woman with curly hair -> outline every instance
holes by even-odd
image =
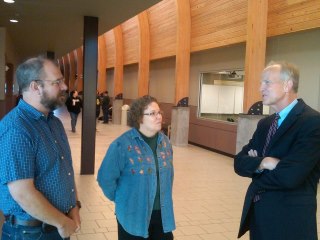
[[[175,228],[175,223],[173,209],[172,193],[173,177],[174,173],[173,168],[173,154],[172,147],[167,137],[161,132],[162,116],[157,100],[150,96],[145,96],[135,100],[131,105],[128,115],[128,125],[132,128],[112,142],[100,167],[97,180],[105,195],[110,200],[115,202],[115,212],[118,224],[118,240],[141,240],[145,239],[160,240],[172,240],[173,236],[172,232]]]

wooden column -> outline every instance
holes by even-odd
[[[176,61],[175,84],[175,103],[177,107],[172,108],[171,129],[171,141],[173,145],[178,146],[185,146],[188,144],[189,126],[189,120],[190,110],[188,106],[189,94],[190,56],[190,38],[191,30],[190,1],[182,0],[176,0],[177,18],[177,30],[176,53]]]
[[[114,96],[120,98],[120,94],[122,97],[123,91],[123,67],[124,69],[123,63],[124,65],[123,58],[123,38],[121,24],[113,29],[114,33],[115,41],[115,58],[114,77]]]
[[[260,85],[260,79],[261,73],[264,68],[265,64],[266,45],[267,29],[268,0],[248,0],[248,13],[246,50],[245,69],[244,94],[244,104],[243,108],[246,113],[252,105],[256,102],[261,100],[261,96],[259,91]]]
[[[112,112],[112,122],[115,124],[120,124],[121,122],[121,108],[123,104],[123,71],[124,65],[123,67],[124,62],[123,60],[124,56],[123,47],[123,38],[121,24],[113,29],[114,33],[115,45],[115,56],[114,77],[114,98]]]
[[[70,68],[69,81],[69,89],[70,91],[75,90],[76,90],[75,85],[76,70],[75,57],[73,51],[68,54]]]
[[[176,53],[176,57],[175,88],[175,102],[177,106],[188,106],[189,88],[189,83],[190,61],[190,41],[191,25],[190,6],[190,2],[185,0],[176,0],[177,12],[177,30]]]
[[[83,91],[83,51],[82,47],[78,47],[80,48],[76,49],[77,63],[77,80],[75,86],[76,87],[78,91]]]
[[[66,55],[62,57],[63,61],[64,76],[65,82],[65,84],[69,87],[67,88],[71,87],[69,85],[69,77],[70,71],[69,66],[70,68],[69,63],[69,59],[67,55]]]
[[[84,42],[83,46],[84,74],[84,92],[82,129],[81,148],[81,167],[80,174],[94,174],[95,156],[95,146],[96,124],[96,99],[97,77],[98,46],[98,18],[85,16],[84,19]]]
[[[139,59],[138,80],[138,97],[140,97],[148,94],[149,90],[149,75],[150,53],[150,35],[149,26],[148,15],[146,11],[144,11],[138,15],[140,40],[139,47]]]
[[[107,90],[106,71],[106,42],[104,34],[98,37],[98,56],[99,54],[98,63],[98,88],[99,92],[103,92]]]

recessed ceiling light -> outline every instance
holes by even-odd
[[[12,0],[3,0],[4,2],[9,3],[14,3],[16,1]]]
[[[10,19],[10,22],[15,23],[17,23],[19,21],[15,19]]]

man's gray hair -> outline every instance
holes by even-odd
[[[41,57],[36,57],[27,59],[27,60],[19,65],[16,71],[16,77],[19,88],[19,91],[22,93],[27,90],[30,85],[32,81],[41,79],[43,73],[44,63],[47,61],[51,61],[55,64],[52,60],[39,56]]]
[[[293,84],[293,88],[294,92],[298,93],[299,81],[299,75],[300,77],[299,69],[294,64],[286,62],[287,61],[272,61],[270,62],[269,62],[266,68],[267,69],[271,68],[274,66],[280,66],[280,77],[282,81],[292,80]]]

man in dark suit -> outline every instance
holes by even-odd
[[[238,237],[240,238],[245,232],[250,230],[250,240],[318,240],[316,215],[317,205],[316,195],[320,172],[320,114],[305,104],[303,100],[297,98],[299,78],[299,70],[291,64],[283,62],[272,62],[263,70],[260,90],[262,94],[263,104],[271,107],[276,113],[261,120],[251,140],[235,157],[234,165],[235,171],[240,176],[252,178],[246,194]],[[276,122],[275,117],[279,114],[280,119]],[[273,137],[271,131],[274,127],[275,132]]]

